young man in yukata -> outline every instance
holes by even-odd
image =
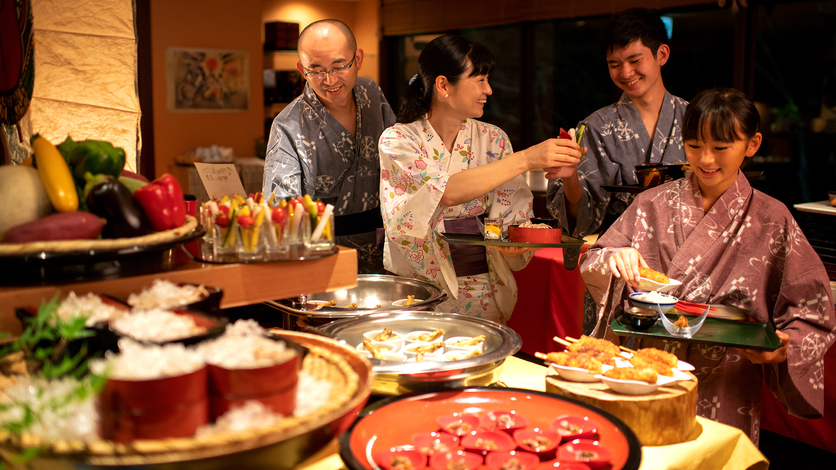
[[[268,142],[263,183],[263,194],[282,198],[306,194],[334,205],[336,243],[357,249],[358,255],[358,271],[362,273],[378,273],[383,271],[382,252],[376,241],[376,229],[383,227],[379,206],[380,166],[378,152],[378,140],[383,130],[395,123],[395,116],[380,87],[373,80],[357,76],[364,59],[364,50],[358,49],[354,35],[344,23],[332,18],[315,22],[306,27],[299,36],[297,68],[307,81],[303,93],[287,106],[273,121]]]
[[[555,169],[545,175],[550,179],[547,195],[547,207],[567,234],[577,237],[603,232],[625,210],[634,196],[626,193],[609,193],[601,185],[634,185],[638,183],[634,170],[637,164],[683,162],[685,158],[681,136],[680,123],[688,102],[670,94],[665,88],[661,74],[662,67],[668,61],[670,54],[666,27],[656,12],[643,8],[636,8],[616,13],[607,20],[601,38],[601,46],[605,53],[611,79],[624,92],[618,102],[596,111],[579,124],[586,124],[582,144],[587,149],[585,159],[576,166]]]

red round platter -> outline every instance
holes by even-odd
[[[480,416],[494,410],[513,411],[527,417],[529,421],[528,428],[549,429],[554,418],[568,414],[585,417],[598,423],[598,442],[612,453],[611,470],[636,470],[641,462],[641,447],[636,435],[622,422],[613,415],[579,401],[546,393],[520,389],[501,389],[482,387],[469,388],[436,392],[422,392],[384,399],[364,411],[340,439],[340,456],[347,467],[353,470],[376,470],[372,456],[381,451],[395,448],[412,447],[412,435],[439,430],[436,417],[456,413],[468,413]],[[558,461],[554,458],[540,463],[551,466]]]

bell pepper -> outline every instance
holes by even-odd
[[[77,143],[70,153],[69,161],[73,171],[73,175],[78,182],[82,184],[85,180],[84,177],[87,172],[94,174],[103,174],[112,176],[117,179],[121,174],[125,164],[125,153],[123,149],[113,146],[110,142],[91,140],[86,140]]]
[[[134,191],[134,196],[142,207],[156,230],[161,231],[182,226],[185,222],[185,203],[181,187],[174,176],[169,173],[165,173],[157,179]]]
[[[79,206],[78,194],[69,168],[56,146],[40,135],[32,136],[31,144],[34,151],[37,168],[44,187],[53,206],[59,212],[72,212],[78,210]]]
[[[125,186],[110,175],[94,175],[88,172],[85,176],[86,185],[84,191],[84,197],[91,212],[107,220],[105,227],[102,233],[104,238],[123,238],[140,236],[155,232],[153,226],[140,205]]]

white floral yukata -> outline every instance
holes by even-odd
[[[484,214],[488,217],[502,217],[504,227],[531,219],[533,195],[521,174],[480,198],[457,206],[443,207],[439,205],[449,177],[457,172],[494,162],[514,152],[505,133],[496,126],[470,119],[463,121],[451,153],[425,117],[408,124],[397,124],[383,132],[379,145],[381,161],[381,205],[386,236],[384,263],[386,269],[397,274],[426,280],[440,287],[448,295],[448,300],[438,306],[436,310],[465,314],[505,323],[512,313],[517,297],[516,283],[511,270],[523,269],[530,258],[530,252],[516,258],[506,258],[495,249],[487,247],[488,273],[457,278],[447,244],[438,234],[445,232],[443,219],[466,218]]]
[[[790,414],[805,418],[819,418],[824,412],[824,355],[833,342],[836,320],[825,268],[785,206],[778,201],[752,188],[740,171],[735,183],[721,196],[708,213],[703,212],[701,191],[694,175],[647,190],[639,195],[627,210],[582,258],[581,273],[589,291],[598,305],[598,323],[593,335],[624,343],[627,337],[617,337],[608,326],[632,289],[621,279],[612,276],[608,263],[612,255],[624,247],[636,248],[651,268],[683,283],[670,294],[682,300],[701,303],[730,305],[743,309],[754,321],[770,324],[790,336],[787,360],[783,363],[763,366],[753,364],[736,349],[721,346],[672,341],[643,339],[634,346],[664,349],[693,364],[699,381],[697,411],[700,416],[738,427],[757,444],[759,439],[761,385],[762,377]]]

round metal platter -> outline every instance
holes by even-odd
[[[435,361],[415,362],[386,361],[371,359],[376,376],[372,393],[391,395],[400,395],[405,393],[489,384],[497,381],[505,359],[520,350],[522,343],[520,336],[513,330],[497,323],[479,318],[448,313],[433,312],[394,311],[338,320],[321,327],[322,332],[353,347],[362,344],[364,333],[389,328],[402,336],[412,331],[445,329],[445,337],[485,335],[484,351],[482,355],[468,359],[446,362]]]
[[[390,275],[368,274],[359,274],[357,278],[357,286],[351,289],[328,292],[307,294],[307,303],[336,301],[336,306],[324,306],[315,310],[302,307],[297,299],[283,299],[269,304],[291,315],[314,318],[346,318],[372,314],[394,309],[405,310],[429,310],[446,298],[443,291],[431,283],[411,278]],[[394,305],[396,301],[405,299],[412,294],[416,300],[412,305],[406,306]],[[357,304],[357,308],[345,308],[353,303]]]

